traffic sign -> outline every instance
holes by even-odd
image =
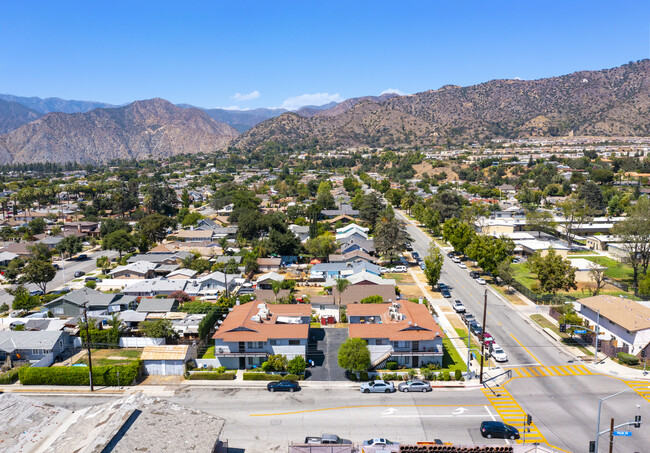
[[[575,330],[574,333],[579,334],[585,334],[586,332],[586,330],[582,329],[580,330]]]
[[[615,436],[624,436],[629,437],[627,436],[632,436],[632,432],[630,431],[614,431],[613,434]]]

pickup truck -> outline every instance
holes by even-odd
[[[335,445],[333,444],[342,445],[351,445],[352,443],[351,441],[346,439],[342,439],[338,436],[334,434],[323,434],[319,437],[309,436],[305,438],[305,444],[309,444],[314,445],[314,444],[323,445]]]
[[[454,300],[453,303],[453,307],[456,312],[460,314],[460,313],[464,313],[466,310],[461,300]]]

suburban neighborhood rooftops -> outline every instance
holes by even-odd
[[[312,305],[308,304],[264,304],[269,313],[267,319],[262,318],[259,322],[252,319],[260,313],[260,301],[254,301],[246,304],[233,307],[233,311],[229,313],[214,335],[213,339],[220,339],[227,342],[234,341],[264,341],[275,338],[307,338],[309,329],[309,323],[279,323],[278,319],[310,317]]]
[[[184,360],[188,355],[189,345],[160,345],[158,346],[146,346],[139,360]]]
[[[152,313],[164,313],[169,312],[173,310],[174,306],[178,304],[176,300],[172,298],[142,298],[136,310],[137,312]]]
[[[348,305],[347,310],[348,317],[363,317],[367,321],[363,323],[349,323],[349,337],[360,338],[387,338],[391,341],[413,341],[428,340],[443,336],[442,330],[434,320],[431,314],[425,305],[401,300],[397,309],[395,304],[354,304]],[[370,318],[374,318],[371,323]]]
[[[600,310],[600,316],[605,318],[631,332],[650,329],[650,309],[636,302],[626,298],[604,295],[598,295],[578,300],[578,303],[594,311]]]
[[[8,352],[17,350],[34,349],[45,349],[52,350],[63,334],[61,331],[14,331],[0,330],[0,350]]]

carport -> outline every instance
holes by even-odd
[[[189,345],[164,345],[160,346],[145,346],[141,359],[143,361],[144,371],[146,375],[160,375],[164,376],[175,375],[183,375],[185,371],[185,363],[192,358],[192,350]]]

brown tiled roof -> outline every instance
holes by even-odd
[[[275,266],[273,265],[278,266],[281,264],[281,258],[259,258],[258,257],[257,262],[260,266],[270,266],[268,265]]]
[[[388,312],[391,304],[352,304],[347,307],[347,317],[357,316],[376,317],[376,323],[349,324],[349,336],[353,338],[387,338],[391,341],[416,341],[431,340],[437,337],[443,337],[443,332],[434,320],[426,306],[408,301],[400,300],[399,312],[405,315],[405,319],[400,321],[391,320]],[[381,324],[377,322],[381,318]]]
[[[579,303],[595,311],[600,310],[600,316],[605,318],[631,332],[650,329],[650,309],[638,303],[626,298],[603,295],[599,295],[577,300]]]
[[[214,335],[213,339],[221,339],[226,342],[241,341],[265,341],[271,339],[287,338],[291,339],[308,338],[309,324],[277,324],[277,316],[311,316],[312,305],[308,304],[265,304],[270,313],[269,319],[262,322],[254,322],[251,318],[258,314],[260,301],[254,301],[246,304],[233,307],[233,311],[229,313]]]

